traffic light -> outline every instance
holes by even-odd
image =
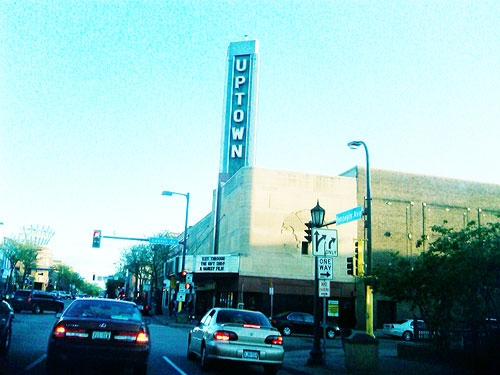
[[[95,278],[96,276],[94,272],[93,277],[93,281],[95,281]]]
[[[350,275],[354,275],[353,262],[353,257],[348,257],[347,260],[347,274]]]
[[[312,241],[312,234],[311,232],[312,222],[310,221],[306,223],[305,224],[307,228],[305,231],[306,235],[304,236],[306,241],[309,243]]]
[[[192,287],[191,283],[187,283],[189,282],[185,283],[185,287],[186,293],[190,293],[190,292],[192,288]]]
[[[93,237],[93,243],[92,247],[95,248],[100,248],[101,234],[101,230],[94,230]]]
[[[364,241],[355,239],[354,242],[353,247],[354,247],[353,251],[354,259],[354,271],[355,269],[354,275],[359,276],[363,276],[364,274],[364,270],[363,249],[363,242]]]
[[[181,273],[182,276],[185,277],[186,277],[187,273],[186,269],[185,271],[184,269]]]

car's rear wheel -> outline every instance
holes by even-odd
[[[195,355],[190,349],[190,344],[191,338],[190,335],[188,339],[187,352],[187,359],[189,360],[191,360],[195,359]]]
[[[288,326],[284,326],[282,329],[282,334],[285,336],[290,336],[292,332],[291,328]]]
[[[266,375],[275,375],[278,373],[279,367],[278,365],[264,365],[264,371]]]
[[[405,331],[402,336],[403,340],[408,341],[412,341],[413,337],[413,334],[409,331]]]
[[[9,325],[4,335],[1,339],[0,346],[0,354],[1,356],[5,356],[7,353],[9,349],[11,341],[11,336],[12,330],[10,325]]]
[[[46,371],[47,375],[57,375],[61,373],[60,368],[61,363],[57,363],[56,357],[55,359],[54,356],[49,354],[46,359]]]
[[[210,368],[210,360],[208,359],[206,350],[205,343],[202,343],[200,358],[200,362],[201,368],[203,371],[208,371]]]
[[[326,335],[328,339],[334,339],[336,336],[335,330],[332,328],[327,328],[326,331]]]

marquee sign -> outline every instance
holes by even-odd
[[[239,273],[239,255],[197,255],[196,258],[195,273]]]
[[[221,162],[219,174],[224,174],[226,180],[236,173],[240,168],[253,165],[254,155],[255,121],[257,94],[258,64],[258,41],[245,41],[230,43],[228,50],[228,63],[225,99],[225,109],[223,127],[223,133],[221,149]]]

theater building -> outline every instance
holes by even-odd
[[[334,221],[337,214],[355,207],[365,205],[366,186],[365,169],[357,166],[339,175],[319,175],[297,172],[265,169],[254,166],[254,154],[259,57],[257,40],[231,43],[228,50],[218,185],[213,195],[212,211],[188,230],[189,236],[185,266],[194,284],[194,292],[184,293],[178,280],[181,269],[180,256],[174,258],[165,266],[165,279],[164,306],[174,299],[184,302],[200,316],[213,306],[238,307],[260,310],[268,316],[285,311],[313,312],[314,276],[314,258],[311,247],[305,240],[305,223],[311,220],[311,210],[318,202],[326,211],[325,222]],[[437,177],[374,169],[370,169],[372,205],[372,235],[373,265],[387,260],[389,253],[395,252],[412,257],[426,248],[433,237],[430,227],[437,224],[445,224],[459,229],[472,221],[479,223],[499,221],[500,185],[487,184]],[[352,256],[354,240],[365,238],[364,220],[358,220],[327,228],[337,230],[337,255],[333,259],[333,278],[330,282],[330,295],[327,299],[329,319],[336,319],[340,307],[347,302],[354,303],[359,329],[364,328],[365,320],[364,286],[346,273],[347,258]],[[377,294],[374,298],[374,328],[380,328],[383,323],[413,316],[407,308]],[[182,246],[173,249],[174,254],[181,253]],[[424,242],[417,247],[418,239]]]
[[[220,194],[219,239],[218,252],[214,253],[214,231],[215,202],[211,213],[188,230],[189,236],[186,264],[186,270],[193,273],[196,313],[201,315],[211,306],[220,306],[254,308],[268,315],[277,313],[292,310],[312,312],[314,284],[314,258],[305,239],[305,223],[311,220],[310,210],[318,201],[325,210],[325,223],[334,220],[336,214],[364,203],[366,181],[364,168],[356,167],[338,176],[317,175],[252,167],[246,167],[241,169],[223,185]],[[373,258],[374,264],[386,261],[390,251],[413,257],[426,247],[427,242],[433,240],[432,225],[443,224],[459,228],[473,221],[482,223],[499,221],[500,186],[459,180],[375,169],[371,169]],[[338,256],[333,258],[333,279],[330,283],[330,307],[338,306],[348,301],[355,303],[359,329],[364,327],[364,287],[346,272],[347,257],[352,256],[354,239],[364,239],[363,219],[329,228],[338,230]],[[410,316],[406,307],[376,294],[374,306],[374,325],[379,329],[383,323]],[[171,278],[175,269],[173,260],[166,275]],[[423,235],[426,240],[417,248],[416,243]],[[180,271],[180,262],[178,258],[176,270]],[[336,308],[329,312],[334,316]]]

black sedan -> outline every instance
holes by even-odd
[[[9,303],[5,301],[0,301],[0,319],[1,317],[0,326],[0,356],[4,356],[7,355],[10,345],[11,341],[12,329],[12,321],[14,318],[14,313],[13,309],[9,304]]]
[[[150,350],[149,321],[145,321],[136,305],[130,302],[106,299],[92,299],[77,299],[68,307],[62,315],[56,315],[58,319],[53,328],[49,339],[46,363],[47,374],[66,373],[66,366],[78,367],[85,364],[98,365],[108,364],[133,369],[134,375],[145,375],[147,368],[147,360]]]
[[[277,328],[281,332],[283,336],[289,336],[293,333],[302,334],[314,334],[314,318],[311,314],[300,312],[285,312],[276,315],[270,319],[272,325]],[[327,324],[326,329],[326,337],[329,339],[334,339],[335,337],[340,335],[340,330],[336,324]]]

